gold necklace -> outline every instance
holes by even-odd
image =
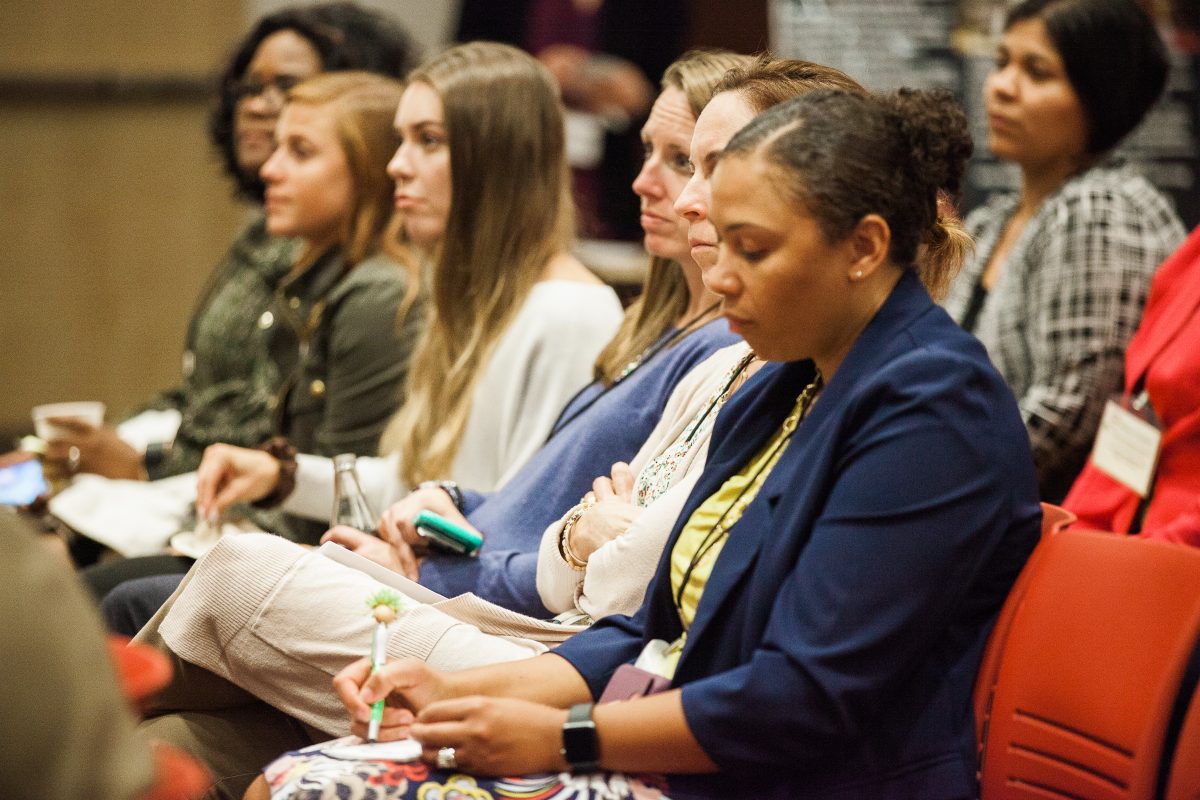
[[[682,621],[683,595],[695,569],[711,549],[729,533],[753,499],[746,496],[751,488],[756,486],[763,474],[779,455],[811,408],[824,384],[822,375],[818,372],[814,378],[801,392],[797,399],[795,407],[781,425],[781,435],[767,456],[759,465],[757,469],[705,535],[684,571],[674,598],[676,607]],[[729,519],[735,508],[737,513]]]

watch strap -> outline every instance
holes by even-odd
[[[465,498],[463,492],[456,482],[448,480],[430,480],[419,483],[417,488],[433,488],[440,489],[448,495],[456,509],[461,513],[465,513],[464,508]]]

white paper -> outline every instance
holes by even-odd
[[[1161,431],[1152,424],[1114,402],[1108,401],[1103,415],[1091,458],[1095,466],[1142,497],[1148,495],[1156,467],[1162,436]]]
[[[112,480],[93,474],[78,475],[70,486],[51,498],[49,506],[51,512],[71,528],[127,557],[149,555],[161,552],[171,536],[190,524],[191,508],[196,495],[196,473],[186,473],[157,481]]]
[[[387,742],[369,743],[359,740],[349,739],[351,743],[334,745],[322,749],[322,753],[336,759],[365,761],[384,760],[402,762],[419,760],[423,749],[419,742],[411,738]]]
[[[197,518],[195,529],[174,534],[169,541],[170,548],[183,555],[195,559],[199,559],[226,536],[255,532],[260,533],[265,532],[248,520],[239,518],[224,521],[219,525],[212,525]]]
[[[326,542],[317,550],[320,554],[338,563],[364,573],[376,580],[387,585],[413,600],[425,604],[432,604],[444,601],[445,597],[340,545],[333,542]]]
[[[671,653],[673,648],[672,644],[660,639],[654,639],[646,644],[634,664],[635,667],[658,676],[669,678],[673,672]]]

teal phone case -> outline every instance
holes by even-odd
[[[482,544],[482,538],[470,531],[433,512],[423,510],[414,518],[413,523],[418,533],[439,547],[459,554],[471,556],[477,553]]]

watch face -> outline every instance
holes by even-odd
[[[594,722],[591,717],[592,704],[584,703],[572,707],[563,728],[563,745],[562,754],[574,772],[596,771],[599,767],[599,756],[598,739]]]

